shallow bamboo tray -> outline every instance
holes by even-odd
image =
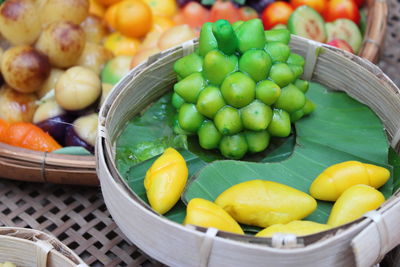
[[[65,184],[94,185],[98,185],[98,179],[96,175],[95,164],[95,156],[83,156],[57,155],[49,153],[44,153],[13,147],[0,143],[0,172],[2,176],[12,179],[39,182],[49,182]],[[385,0],[368,0],[368,7],[369,13],[364,41],[359,53],[360,56],[369,60],[372,62],[376,62],[378,58],[378,52],[384,36],[386,27],[387,11],[387,5]]]
[[[88,266],[71,250],[54,237],[40,231],[31,229],[14,227],[0,227],[0,262],[10,261],[19,267],[71,267],[75,266],[83,267]]]
[[[185,227],[160,216],[145,204],[128,188],[115,166],[115,145],[116,139],[129,119],[170,89],[175,81],[175,75],[172,68],[174,61],[193,51],[196,43],[189,42],[151,57],[148,61],[130,72],[116,87],[100,111],[98,137],[96,149],[98,173],[105,202],[113,218],[127,237],[146,253],[163,263],[173,266],[263,266],[267,261],[270,266],[357,266],[369,266],[381,260],[386,253],[400,243],[400,211],[399,192],[386,201],[379,210],[351,224],[333,229],[327,232],[298,238],[288,235],[272,238],[257,238],[249,236],[240,236],[211,229]],[[354,98],[370,107],[382,120],[390,143],[398,154],[400,147],[399,143],[400,135],[400,91],[380,69],[367,60],[335,48],[292,35],[291,45],[292,51],[300,54],[306,58],[305,72],[303,78],[309,78],[332,89],[344,91]]]

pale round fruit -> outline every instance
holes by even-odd
[[[35,42],[39,36],[41,31],[41,25],[38,12],[34,3],[36,1],[28,0],[6,0],[0,7],[0,32],[2,36],[14,45],[27,45],[31,44]]]
[[[101,82],[97,74],[91,70],[84,67],[77,66],[69,69],[61,76],[56,84],[55,93],[57,103],[64,109],[74,111],[83,109],[89,106],[95,102],[99,97],[101,93]]]
[[[76,24],[80,24],[87,16],[89,12],[89,0],[44,0],[40,2],[39,9],[41,24],[46,25],[60,21],[68,21],[72,22]]]
[[[178,45],[186,41],[188,41],[196,37],[194,32],[188,25],[184,24],[185,25],[179,25],[171,28],[163,33],[159,39],[158,43],[158,47],[162,50],[166,50],[167,49]]]
[[[59,78],[64,72],[64,70],[53,68],[53,70],[52,68],[48,77],[36,92],[36,95],[40,98],[44,97],[46,94],[55,89],[55,86]]]
[[[142,50],[139,52],[134,56],[130,65],[130,68],[133,68],[139,65],[148,59],[149,57],[158,53],[162,51],[157,47],[153,47],[155,48],[151,48],[143,50]]]
[[[83,140],[89,144],[93,146],[95,146],[97,134],[98,120],[98,113],[94,113],[89,115],[83,116],[75,120],[73,124],[74,124],[74,129],[78,136]]]
[[[99,44],[88,42],[87,42],[83,51],[76,65],[89,68],[99,75],[105,64],[108,61],[112,58],[112,53],[103,46]]]
[[[86,18],[80,25],[83,30],[84,30],[87,42],[102,43],[103,39],[107,36],[108,32],[107,26],[104,20],[103,20],[99,17],[94,15],[90,15],[86,17]]]
[[[49,75],[51,68],[48,57],[44,55],[30,46],[22,45],[10,48],[3,53],[1,64],[1,71],[6,82],[13,88],[22,93],[31,93],[37,91]]]
[[[80,26],[68,21],[59,21],[51,24],[44,28],[36,44],[37,49],[48,56],[52,65],[59,68],[67,68],[75,65],[76,64],[84,49],[85,45],[85,34]]]
[[[65,114],[65,112],[58,104],[55,99],[50,99],[39,106],[34,114],[32,122],[35,123],[35,124],[46,120],[52,118]]]
[[[3,85],[0,89],[0,118],[11,123],[14,122],[31,122],[37,107],[36,103],[37,99],[36,95],[32,93],[28,94],[20,93],[7,85]]]

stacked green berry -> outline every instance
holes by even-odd
[[[260,152],[267,148],[270,142],[270,137],[287,137],[291,130],[291,124],[314,110],[314,104],[304,96],[308,88],[308,82],[298,78],[303,74],[304,58],[297,54],[292,53],[288,45],[290,38],[290,32],[284,29],[265,31],[261,20],[254,19],[244,22],[237,22],[232,25],[227,20],[220,20],[214,23],[205,23],[201,30],[198,51],[179,59],[174,66],[174,70],[177,74],[178,81],[174,86],[174,91],[171,102],[178,112],[174,127],[174,131],[179,134],[198,134],[200,146],[206,149],[219,149],[226,158],[241,159],[247,152],[254,153]]]

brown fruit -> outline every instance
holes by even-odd
[[[61,21],[59,22],[55,22],[45,27],[42,32],[36,44],[36,49],[37,49],[48,56],[52,65],[61,68],[67,68],[75,65],[81,55],[85,45],[85,33],[79,25],[66,21]]]
[[[23,45],[13,47],[4,52],[1,63],[1,71],[6,82],[16,90],[22,93],[31,93],[36,91],[47,78],[50,72],[51,67],[47,56],[29,46]]]
[[[35,94],[26,94],[20,93],[13,89],[7,85],[3,85],[0,89],[0,118],[1,118],[11,123],[14,122],[32,122],[33,116],[36,110],[37,106],[36,104],[37,98]]]

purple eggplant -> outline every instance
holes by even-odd
[[[92,114],[80,117],[73,122],[73,125],[69,126],[67,129],[65,137],[65,146],[81,146],[83,147],[92,153],[94,153],[94,148],[97,134],[98,116],[96,113],[92,113]]]
[[[268,5],[274,2],[274,0],[248,0],[247,2],[246,0],[246,5],[247,5],[253,8],[260,14],[261,14],[266,7]]]
[[[64,145],[64,142],[66,130],[71,124],[75,118],[71,114],[67,114],[57,103],[55,100],[51,99],[52,100],[48,100],[39,106],[34,115],[33,119],[33,123],[34,123],[43,130],[51,135],[56,141],[60,143],[60,145]]]

